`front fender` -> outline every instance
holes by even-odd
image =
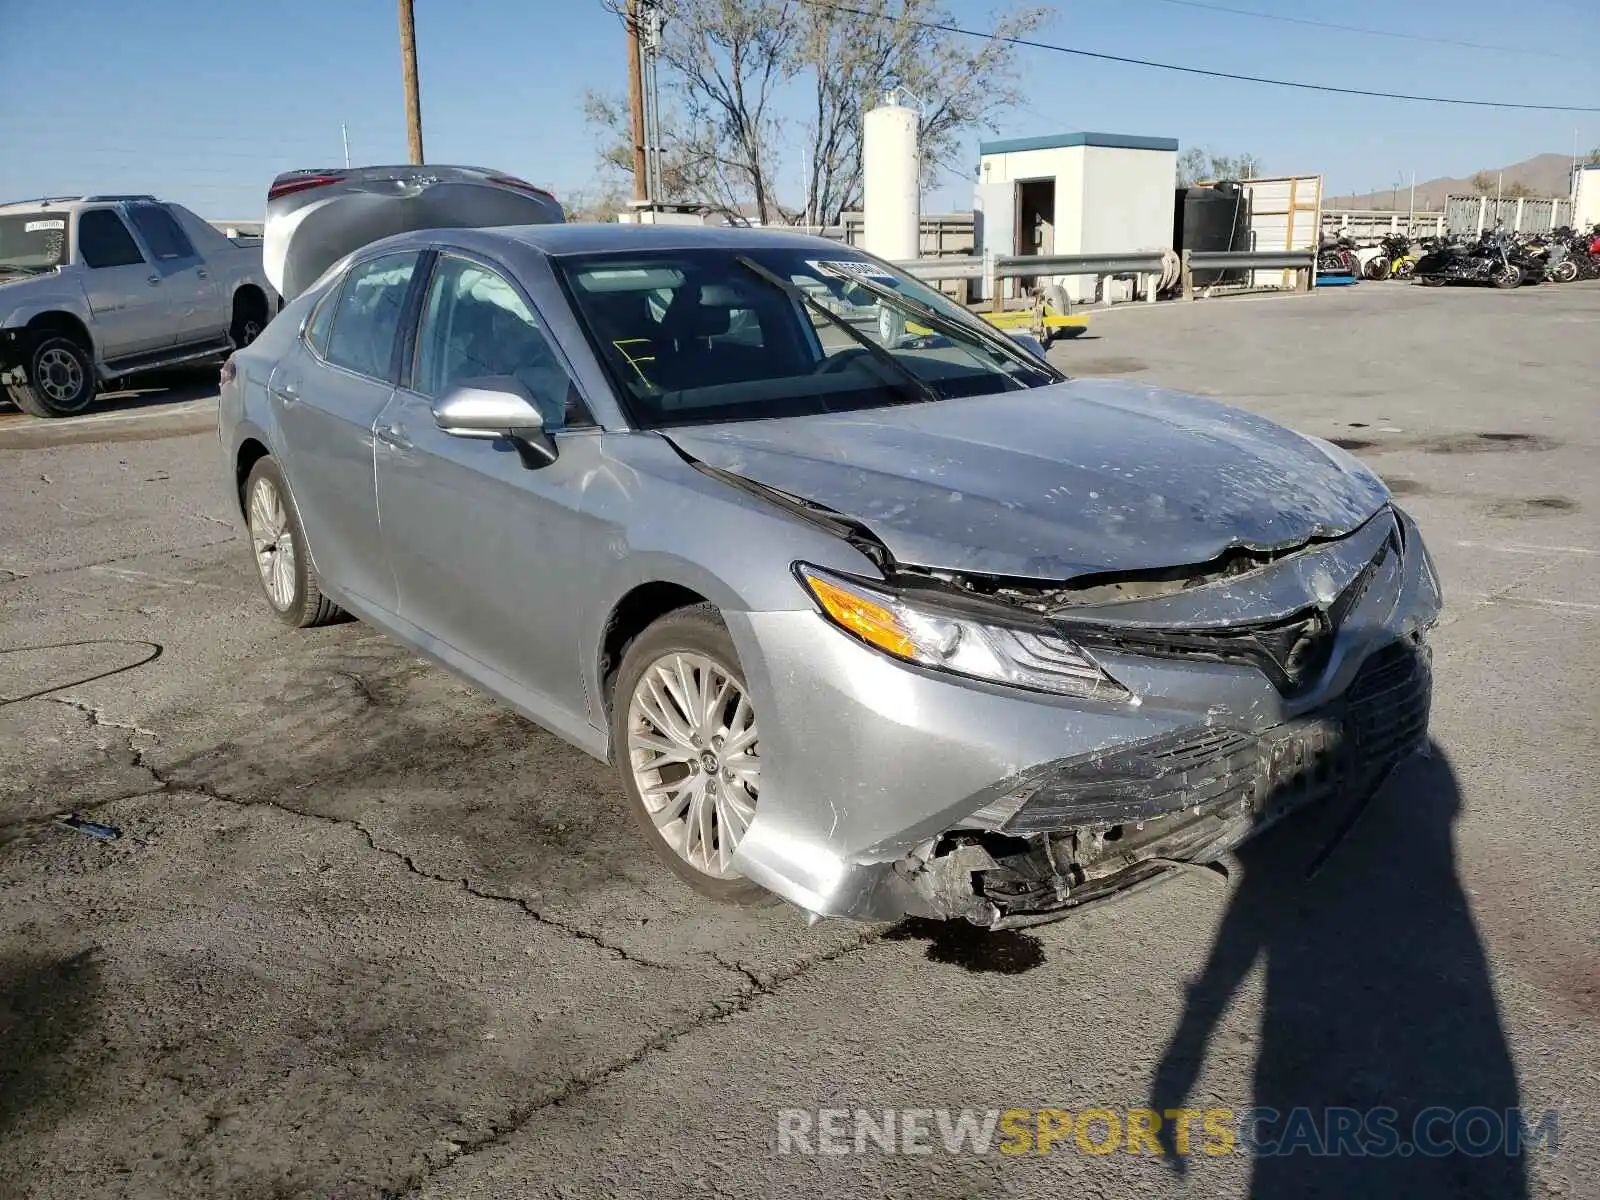
[[[646,584],[671,583],[703,596],[725,614],[803,610],[813,606],[792,574],[792,564],[799,559],[842,572],[873,576],[878,571],[866,557],[841,538],[693,469],[657,434],[632,432],[607,435],[606,470],[597,471],[586,487],[583,510],[594,522],[595,534],[584,554],[584,595],[591,598],[579,627],[580,664],[592,714],[603,714],[602,646],[614,611],[631,591]],[[750,662],[746,671],[758,672],[758,664]]]
[[[0,330],[20,330],[38,317],[54,313],[64,313],[75,318],[93,334],[92,316],[81,290],[70,287],[56,286],[35,290],[35,284],[25,283],[0,290]]]

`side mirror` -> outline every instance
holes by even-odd
[[[1042,360],[1046,359],[1046,350],[1043,344],[1036,338],[1030,334],[1024,333],[1011,333],[1012,339],[1036,357]]]
[[[450,388],[433,404],[431,410],[437,426],[446,434],[467,439],[508,440],[518,451],[527,467],[536,468],[555,461],[557,454],[555,443],[544,429],[543,418],[527,389],[516,379],[509,377],[491,377],[465,381]]]

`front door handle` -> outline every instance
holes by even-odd
[[[375,436],[384,443],[400,450],[410,450],[414,448],[413,444],[405,435],[403,430],[398,426],[390,424],[380,424],[375,427]]]
[[[151,286],[158,286],[161,282],[161,276],[158,274],[152,274],[147,277],[147,283]]]
[[[208,277],[208,272],[203,268],[199,268],[197,271],[197,276],[203,279]]]

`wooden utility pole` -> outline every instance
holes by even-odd
[[[625,0],[624,22],[628,40],[628,85],[635,201],[649,200],[640,37],[640,0]]]
[[[399,0],[399,16],[409,153],[410,163],[420,166],[424,161],[421,127],[420,106],[413,9],[413,0]]]

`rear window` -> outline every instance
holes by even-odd
[[[889,268],[832,246],[810,249],[706,249],[553,258],[592,343],[609,368],[634,423],[643,427],[799,415],[993,393],[1054,382],[1061,376],[937,292]]]
[[[375,379],[390,379],[392,355],[417,257],[416,251],[382,256],[352,268],[341,287],[325,352],[327,361]]]
[[[140,204],[130,206],[130,215],[141,236],[158,262],[195,257],[195,252],[190,240],[167,211],[157,206]]]

